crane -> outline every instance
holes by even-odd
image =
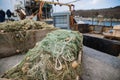
[[[70,13],[71,11],[70,20],[70,28],[76,30],[78,30],[78,28],[74,21],[74,17],[73,13],[74,9],[75,6],[73,4],[65,3],[60,3],[59,0],[56,1],[58,2],[51,1],[53,2],[49,1],[37,0],[34,1],[39,2],[40,2],[39,13],[39,18],[41,21],[42,17],[42,9],[45,3],[50,4],[58,5],[63,6],[68,6],[69,8]]]
[[[36,2],[40,2],[40,7],[39,12],[41,16],[42,10],[42,9],[45,3],[50,4],[58,5],[63,6],[61,5],[66,6],[70,7],[69,8],[69,10],[71,13],[74,9],[74,5],[73,4],[61,3],[57,2],[59,1],[55,2],[51,1],[53,2],[40,0],[35,0]]]
[[[67,3],[68,4],[73,3],[81,0],[75,0]]]

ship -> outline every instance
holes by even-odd
[[[80,21],[79,20],[78,24],[74,17],[73,19],[75,28],[71,27],[70,20],[71,18],[69,17],[71,14],[70,12],[54,13],[53,15],[53,19],[47,20],[46,19],[47,18],[51,18],[51,14],[50,12],[52,8],[52,6],[48,4],[46,4],[47,6],[48,7],[44,7],[42,17],[44,20],[46,22],[51,24],[51,23],[57,28],[59,28],[73,30],[81,32],[83,35],[83,50],[81,66],[83,71],[81,76],[81,80],[120,80],[120,58],[119,60],[120,53],[120,49],[119,32],[119,28],[113,27],[109,27],[98,25],[93,25],[85,24],[84,22]],[[0,59],[0,75],[1,75],[9,69],[16,65],[17,64],[22,60],[25,55],[24,53],[22,54],[21,55],[20,49],[27,51],[31,48],[33,48],[37,41],[43,39],[49,31],[43,29],[35,33],[30,33],[29,40],[28,38],[27,44],[23,43],[17,43],[16,46],[12,46],[14,45],[13,43],[15,42],[12,37],[11,37],[7,35],[11,35],[9,33],[5,33],[1,32],[0,37],[0,44],[3,44],[1,45],[0,46]],[[29,2],[25,2],[25,8],[18,8],[18,10],[20,9],[24,10],[26,14],[24,16],[29,16],[34,15],[35,17],[37,12],[38,13],[40,3],[35,3],[31,1],[33,0],[25,0]],[[112,30],[110,29],[114,29],[114,32],[109,35],[109,30]],[[28,46],[24,46],[24,48],[20,45],[26,45]],[[9,41],[13,41],[14,42],[9,43]],[[2,39],[4,36],[5,40]],[[10,40],[8,41],[6,39],[6,38]],[[24,18],[20,18],[23,19],[27,17],[25,17]],[[22,34],[22,38],[24,37]],[[63,22],[65,21],[66,23]],[[105,32],[107,33],[102,33]],[[112,34],[112,38],[111,36]],[[47,11],[46,9],[47,8]],[[67,18],[64,18],[65,17]],[[24,31],[23,32],[24,34]],[[18,37],[19,39],[19,36]],[[7,44],[4,44],[5,43]]]

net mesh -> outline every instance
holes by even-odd
[[[8,32],[21,31],[31,30],[38,29],[50,29],[55,27],[51,25],[48,25],[47,23],[39,21],[35,21],[30,19],[24,19],[26,20],[16,21],[12,21],[0,23],[0,31],[3,32]]]
[[[81,73],[80,62],[78,59],[79,58],[78,55],[81,55],[82,51],[82,36],[79,32],[75,31],[65,30],[56,30],[48,34],[47,35],[43,40],[37,43],[36,44],[34,48],[28,51],[23,61],[20,63],[15,67],[4,74],[3,73],[2,77],[10,79],[23,80],[76,80],[76,79],[80,74]],[[79,64],[75,67],[73,66],[77,64]],[[76,61],[76,64],[72,64],[75,63]]]

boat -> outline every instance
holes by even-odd
[[[82,64],[82,68],[83,72],[81,76],[81,80],[116,80],[120,80],[120,75],[119,77],[120,69],[120,58],[119,60],[120,52],[120,41],[115,39],[109,39],[103,36],[106,36],[106,34],[102,34],[103,32],[107,32],[106,33],[113,29],[113,27],[110,27],[98,25],[93,25],[85,24],[84,22],[80,21],[76,24],[78,24],[78,31],[82,33],[84,38],[83,43],[84,47],[83,47]],[[35,45],[35,44],[38,40],[42,40],[49,31],[45,30],[35,31],[34,29],[33,33],[28,31],[28,33],[30,33],[29,39],[26,40],[27,44],[21,43],[17,43],[15,47],[13,43],[16,42],[13,39],[14,38],[7,35],[11,35],[9,33],[7,34],[2,33],[3,35],[1,35],[1,36],[9,39],[10,41],[14,41],[14,42],[12,42],[8,44],[8,41],[5,40],[7,39],[0,41],[1,42],[6,43],[4,46],[3,44],[1,50],[3,47],[5,52],[6,50],[7,54],[6,56],[3,52],[5,58],[1,58],[0,61],[0,74],[2,74],[17,64],[22,60],[25,55],[24,53],[22,54],[21,50],[18,49],[23,49],[23,46],[20,45],[27,45],[25,46],[24,47],[25,51],[27,51]],[[49,22],[50,21],[50,25],[53,21],[54,24],[54,20],[51,21],[51,20],[46,20],[47,23],[47,21]],[[8,47],[10,49],[7,51]],[[7,64],[10,63],[10,65]],[[69,27],[71,26],[66,26]],[[4,34],[5,36],[3,36]],[[10,55],[8,55],[9,53]],[[24,31],[23,32],[24,34]],[[19,36],[18,37],[19,39]],[[10,44],[12,45],[9,45]],[[11,54],[10,53],[11,51]]]

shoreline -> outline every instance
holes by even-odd
[[[86,20],[90,21],[95,20],[93,21],[98,21],[98,18],[87,17],[89,18],[83,17],[75,16],[76,19],[82,20]],[[112,21],[110,20],[120,22],[120,19],[112,18],[113,19],[109,18],[104,18],[103,16],[103,21]]]

